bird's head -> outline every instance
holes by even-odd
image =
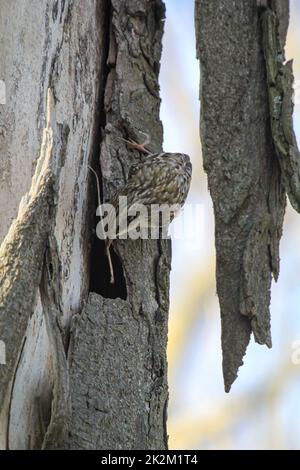
[[[163,156],[163,157],[168,159],[168,163],[172,165],[173,167],[178,169],[181,168],[190,178],[192,174],[192,165],[190,159],[190,158],[187,154],[179,153],[173,153],[165,152],[159,155]]]

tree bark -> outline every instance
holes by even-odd
[[[291,127],[292,117],[291,85],[280,78],[291,68],[284,64],[284,48],[288,24],[289,10],[288,0],[281,1],[229,0],[196,0],[195,12],[196,16],[197,51],[201,69],[201,121],[200,128],[203,151],[204,167],[208,175],[208,183],[214,205],[215,227],[217,289],[220,303],[222,327],[223,372],[226,392],[228,391],[236,377],[252,333],[258,343],[271,347],[270,315],[269,310],[272,275],[276,281],[279,274],[279,247],[286,201],[286,187],[292,203],[297,199],[299,176],[299,155]],[[266,33],[265,18],[273,18],[274,30]],[[270,61],[277,67],[274,73],[274,84],[269,65]],[[274,115],[275,104],[279,108]],[[289,115],[285,118],[285,107]]]
[[[10,1],[3,0],[0,13],[0,40],[2,47],[0,62],[0,78],[6,85],[6,105],[0,105],[1,187],[0,241],[4,239],[0,253],[0,338],[6,345],[6,365],[0,364],[0,447],[11,449],[70,449],[163,449],[167,447],[166,410],[168,397],[166,355],[169,290],[170,246],[167,240],[123,240],[114,242],[113,260],[116,277],[116,284],[111,287],[103,244],[95,235],[96,192],[94,182],[88,172],[89,163],[100,176],[102,201],[107,201],[116,189],[125,182],[130,165],[139,159],[139,153],[127,150],[123,138],[141,139],[141,131],[150,134],[152,150],[160,150],[162,145],[162,128],[159,118],[159,92],[158,79],[164,11],[161,0],[94,0],[84,5],[77,0]],[[18,205],[25,192],[29,192],[17,212]],[[48,88],[48,121],[45,105]]]

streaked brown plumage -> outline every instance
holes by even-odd
[[[151,209],[155,205],[164,205],[171,206],[176,205],[179,209],[184,205],[190,186],[192,171],[192,165],[188,155],[179,153],[168,153],[164,152],[160,153],[152,154],[144,147],[144,144],[137,144],[132,141],[126,141],[131,147],[147,154],[147,156],[143,156],[141,161],[130,168],[127,182],[113,197],[110,202],[111,206],[111,212],[108,216],[108,225],[113,226],[113,219],[119,222],[123,215],[122,210],[120,214],[119,198],[122,196],[127,196],[127,206],[124,215],[126,219],[126,234],[130,234],[130,227],[137,227],[133,225],[137,220],[140,226],[147,226],[148,228],[152,226]],[[147,208],[147,216],[145,220],[138,217],[128,217],[127,210],[137,204],[142,205]],[[105,246],[111,274],[111,283],[114,283],[114,276],[110,253],[110,247],[113,240],[107,235]],[[95,175],[97,180],[98,195],[100,207],[100,191],[98,178],[94,170],[90,168]],[[116,238],[125,233],[119,230],[117,225]],[[172,221],[176,211],[172,211],[168,222]]]
[[[164,153],[151,154],[143,158],[142,162],[134,165],[130,168],[127,184],[118,192],[118,195],[123,195],[128,197],[128,201],[133,203],[137,201],[145,205],[156,204],[178,204],[183,205],[186,199],[191,181],[192,166],[188,156],[180,153]]]
[[[177,204],[183,207],[189,190],[192,171],[192,166],[188,155],[177,153],[163,153],[151,154],[143,158],[141,162],[133,165],[130,169],[127,182],[115,195],[110,202],[116,209],[118,206],[118,200],[120,196],[126,196],[128,207],[136,203],[145,205],[150,208],[152,204],[168,204],[170,205]]]
[[[141,204],[147,207],[148,211],[148,217],[147,222],[149,227],[152,226],[149,214],[151,214],[151,205],[162,205],[162,204],[183,206],[187,197],[190,185],[192,172],[192,165],[188,155],[179,153],[169,153],[164,152],[155,154],[149,154],[143,157],[141,162],[133,165],[130,169],[127,182],[114,196],[110,202],[115,209],[117,217],[120,216],[119,209],[119,200],[120,196],[126,196],[128,209],[135,204]],[[113,272],[109,253],[109,249],[112,242],[112,238],[107,238],[106,243],[107,254],[109,259],[111,274],[111,282],[113,282]],[[134,222],[133,218],[128,218],[128,233],[130,236],[130,226]],[[121,233],[117,226],[117,238]],[[176,214],[172,213],[170,218],[170,222]]]

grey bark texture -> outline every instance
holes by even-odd
[[[111,287],[103,246],[95,237],[96,188],[88,171],[88,163],[99,173],[103,201],[107,201],[118,187],[124,184],[130,165],[141,157],[137,152],[128,150],[122,138],[143,139],[142,131],[150,134],[152,150],[160,150],[162,145],[162,128],[159,118],[159,93],[158,80],[164,12],[161,0],[90,1],[88,5],[76,0],[2,1],[0,15],[0,79],[6,83],[6,105],[0,105],[0,144],[1,148],[0,187],[1,214],[0,223],[1,250],[0,265],[0,339],[6,344],[6,365],[0,364],[0,447],[10,449],[163,449],[167,447],[166,412],[168,395],[166,354],[169,292],[170,248],[169,241],[119,241],[114,243],[113,259],[116,276],[116,285]],[[48,120],[45,106],[48,88]]]
[[[245,0],[196,0],[195,12],[197,43],[197,55],[200,60],[201,78],[201,121],[200,128],[203,152],[204,166],[208,176],[208,184],[214,206],[215,220],[216,266],[217,288],[221,310],[224,388],[228,392],[236,377],[252,333],[257,343],[271,347],[270,315],[269,311],[271,279],[277,280],[279,273],[279,247],[286,201],[285,180],[275,146],[276,137],[270,123],[273,103],[269,102],[268,90],[272,85],[268,80],[264,53],[267,49],[262,29],[262,15],[267,8],[278,20],[277,36],[283,50],[285,44],[289,14],[289,0],[260,2]],[[280,96],[279,100],[284,101],[285,96]]]
[[[72,333],[75,342],[71,342],[69,357],[71,364],[76,361],[77,366],[71,368],[71,388],[74,402],[81,404],[82,415],[73,413],[74,427],[77,431],[71,436],[72,447],[132,449],[164,449],[167,445],[166,422],[166,411],[168,395],[167,386],[166,352],[167,338],[170,257],[169,242],[165,240],[121,240],[114,242],[113,246],[121,261],[120,274],[116,273],[116,290],[120,289],[121,278],[125,276],[127,292],[121,295],[127,299],[109,300],[95,294],[90,295],[82,315],[78,319],[80,334]],[[149,133],[153,149],[160,150],[162,145],[162,127],[159,118],[159,96],[158,79],[164,11],[162,1],[127,1],[112,0],[111,5],[109,47],[107,64],[109,68],[105,88],[104,106],[105,118],[101,147],[101,170],[104,200],[108,200],[119,187],[123,185],[130,167],[139,158],[139,154],[128,151],[122,138],[132,138],[138,141],[144,138],[141,132]],[[85,351],[85,360],[77,364]],[[93,433],[87,433],[87,429],[93,429]],[[111,295],[119,296],[117,291]]]

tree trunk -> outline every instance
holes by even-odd
[[[277,280],[279,273],[279,248],[287,193],[295,209],[299,211],[300,177],[300,157],[292,127],[292,78],[291,63],[285,64],[284,49],[288,24],[289,10],[289,0],[240,0],[196,0],[196,17],[197,51],[201,64],[201,123],[200,127],[203,151],[204,167],[208,175],[208,183],[214,205],[217,266],[217,289],[221,308],[223,363],[225,390],[229,390],[236,377],[252,333],[258,343],[271,347],[270,316],[269,311],[271,280],[272,276]]]
[[[5,344],[6,364],[0,363],[0,447],[9,449],[68,448],[77,449],[164,449],[167,445],[166,423],[167,387],[166,345],[169,295],[170,246],[168,240],[121,240],[113,243],[113,259],[116,281],[112,287],[109,281],[109,272],[103,244],[95,235],[96,186],[87,164],[92,166],[100,177],[102,201],[106,201],[125,182],[130,165],[140,158],[137,152],[128,150],[122,138],[140,140],[144,131],[151,136],[151,148],[156,151],[162,147],[162,128],[159,118],[159,94],[158,79],[164,11],[161,0],[93,0],[84,4],[76,0],[21,0],[17,2],[2,0],[0,15],[0,78],[6,85],[6,104],[0,104],[0,196],[1,206],[0,229],[0,334],[1,344]]]

